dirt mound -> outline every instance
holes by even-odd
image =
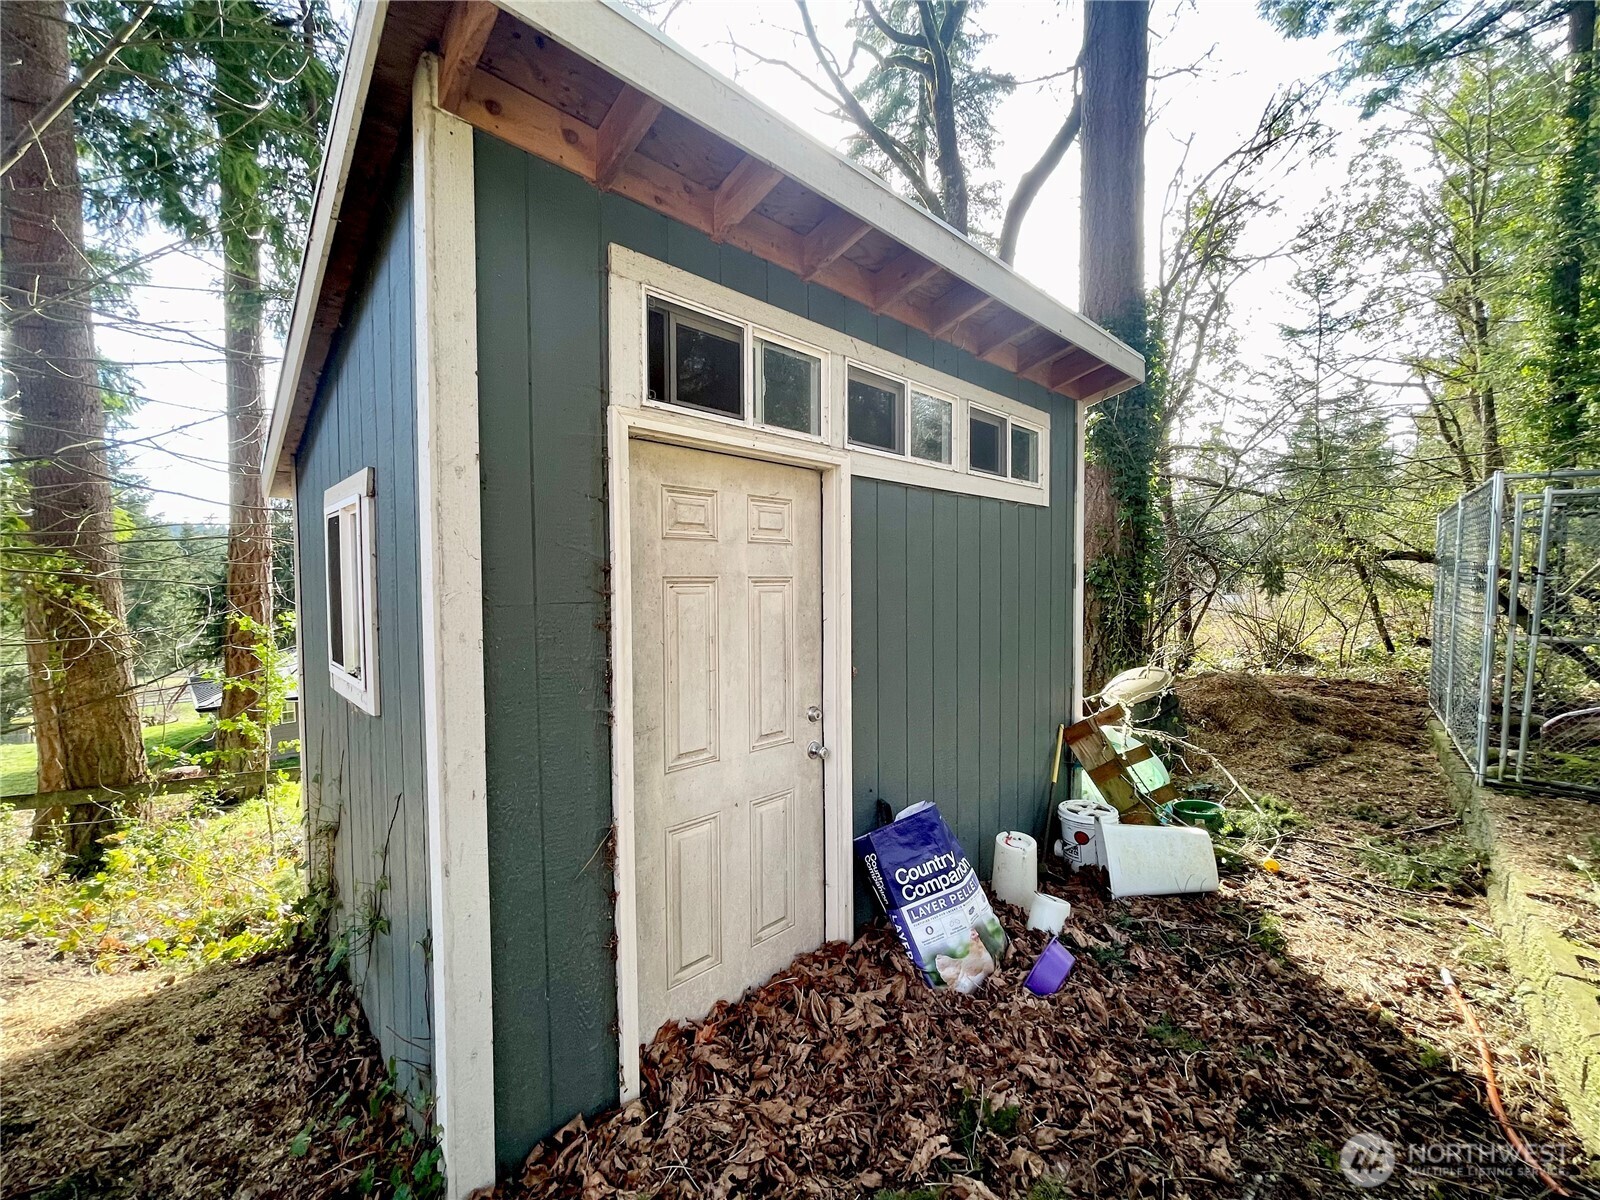
[[[1294,723],[1294,718],[1283,697],[1266,683],[1266,677],[1251,674],[1218,672],[1193,676],[1182,680],[1175,687],[1186,722],[1203,731],[1225,734],[1236,744],[1255,742],[1278,735]]]
[[[1354,680],[1331,680],[1288,675],[1269,676],[1221,672],[1194,676],[1180,681],[1176,687],[1182,713],[1200,745],[1225,744],[1230,754],[1249,760],[1264,759],[1297,770],[1346,756],[1364,743],[1378,743],[1411,749],[1419,743],[1419,725],[1425,720],[1426,700],[1413,688]]]

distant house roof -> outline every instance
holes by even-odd
[[[196,673],[190,673],[188,686],[196,711],[200,713],[215,713],[220,712],[224,690],[223,683]],[[285,679],[288,684],[287,700],[298,701],[298,692],[297,679],[290,673],[285,673]]]
[[[610,190],[707,233],[1073,400],[1089,404],[1132,387],[1145,377],[1141,355],[843,157],[616,4],[549,0],[464,0],[454,5],[421,0],[410,4],[360,4],[322,166],[264,458],[274,495],[289,495],[291,463],[373,230],[374,199],[404,160],[401,144],[410,133],[414,65],[426,50],[442,54],[440,103],[465,121]]]

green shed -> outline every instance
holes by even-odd
[[[488,1182],[571,1117],[637,1093],[640,1048],[666,1020],[692,1019],[871,917],[850,853],[878,804],[936,800],[985,875],[996,831],[1038,824],[1054,727],[1080,708],[1082,428],[1086,407],[1141,380],[1141,357],[620,9],[599,1],[361,4],[330,135],[264,458],[276,494],[296,500],[303,779],[319,878],[331,888],[369,1022],[415,1100],[434,1103],[453,1197]]]

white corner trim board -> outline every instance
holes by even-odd
[[[643,358],[632,353],[641,339],[640,310],[617,299],[636,285],[613,276],[610,311],[612,398],[607,421],[609,560],[612,598],[610,649],[612,669],[612,787],[615,825],[618,1035],[620,1089],[624,1103],[638,1096],[640,1087],[640,1042],[655,1031],[640,1029],[636,865],[634,832],[635,748],[630,453],[634,439],[648,439],[819,471],[822,491],[823,711],[829,714],[827,737],[831,753],[824,763],[824,937],[849,941],[853,931],[851,645],[851,457],[806,440],[705,420],[689,414],[620,403],[618,395],[643,388]]]
[[[647,303],[654,298],[743,328],[746,352],[757,339],[792,345],[822,359],[820,436],[760,426],[748,410],[742,419],[695,411],[695,420],[742,429],[755,429],[781,440],[824,445],[849,457],[853,474],[915,486],[1048,507],[1051,498],[1050,429],[1053,414],[970,383],[614,243],[609,248],[612,376],[611,403],[682,414],[686,409],[647,396],[645,328]],[[846,406],[847,379],[853,367],[902,385],[906,399],[918,392],[952,405],[952,461],[946,465],[850,442]],[[1013,427],[1034,434],[1035,480],[1027,481],[971,470],[967,459],[970,412],[998,414]],[[745,395],[754,397],[753,379],[744,382]]]
[[[482,605],[481,522],[478,459],[478,378],[473,131],[436,105],[438,60],[425,54],[418,66],[413,93],[413,227],[421,632],[431,936],[433,1065],[449,1199],[456,1200],[495,1180],[495,1133]]]
[[[1071,580],[1071,645],[1075,648],[1071,686],[1069,718],[1075,722],[1085,716],[1084,640],[1086,617],[1086,579],[1084,558],[1086,541],[1085,505],[1084,500],[1088,407],[1079,405],[1075,413],[1076,425],[1072,482],[1073,508],[1073,563]]]

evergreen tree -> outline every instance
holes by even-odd
[[[96,172],[95,213],[104,227],[135,227],[150,218],[219,253],[222,260],[230,487],[227,601],[231,619],[222,665],[229,683],[221,716],[226,720],[253,710],[260,667],[251,628],[270,628],[271,533],[260,468],[266,424],[263,339],[268,318],[294,281],[334,79],[334,30],[322,0],[162,0],[147,20],[149,35],[123,55],[124,67],[84,125],[83,137]],[[114,22],[125,8],[121,0],[82,0],[77,14],[85,24]],[[243,744],[218,747],[237,756],[240,770],[260,766],[246,760],[257,749]]]
[[[1260,0],[1262,11],[1290,36],[1314,36],[1331,28],[1346,36],[1346,62],[1341,73],[1346,82],[1370,81],[1376,84],[1364,102],[1369,113],[1426,84],[1450,64],[1474,55],[1547,42],[1553,30],[1563,27],[1565,77],[1559,109],[1560,128],[1547,167],[1542,283],[1539,289],[1539,358],[1545,393],[1541,415],[1545,460],[1558,467],[1600,462],[1600,132],[1596,128],[1600,73],[1595,63],[1596,0],[1493,0],[1477,3],[1449,0]]]
[[[39,765],[39,792],[132,784],[145,778],[146,765],[133,689],[132,648],[124,617],[107,449],[107,424],[90,315],[94,288],[84,242],[84,205],[76,145],[74,94],[64,4],[20,0],[0,5],[0,55],[5,63],[0,138],[9,149],[0,208],[0,295],[5,307],[4,396],[14,458],[0,483],[5,492],[6,600],[20,607]],[[82,866],[93,862],[122,811],[109,805],[39,810],[35,832],[61,835],[69,858]]]
[[[1148,0],[1087,0],[1085,21],[1081,252],[1082,312],[1146,355],[1147,382],[1104,402],[1088,434],[1089,474],[1085,481],[1086,579],[1085,679],[1091,691],[1114,673],[1143,662],[1149,651],[1149,596],[1156,569],[1159,523],[1153,488],[1158,449],[1159,358],[1149,340],[1143,231],[1145,110],[1148,73]]]

